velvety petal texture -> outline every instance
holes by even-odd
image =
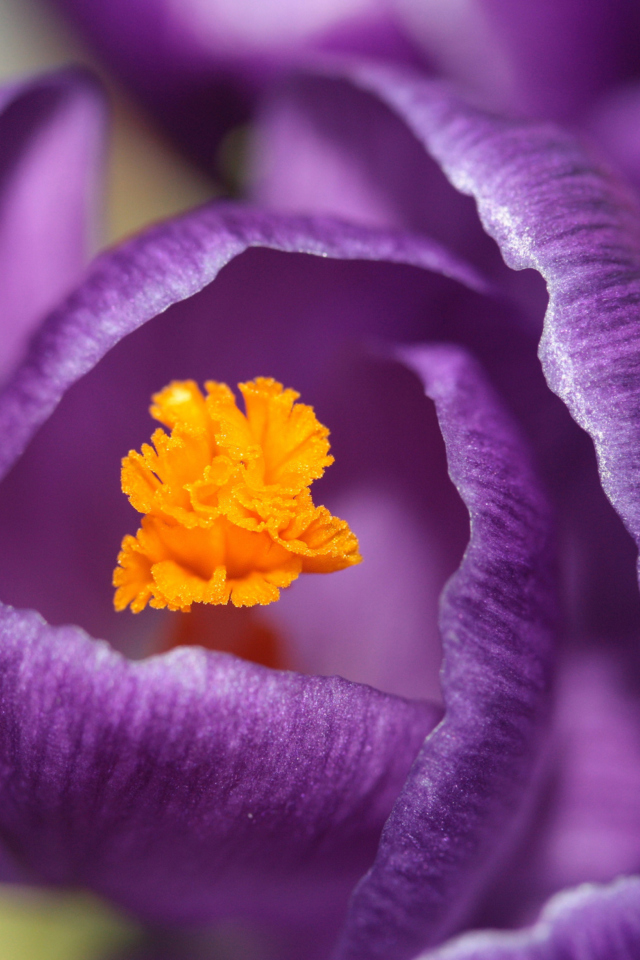
[[[542,277],[534,270],[513,271],[506,266],[495,243],[482,230],[473,199],[455,190],[394,104],[336,78],[303,75],[280,85],[262,112],[254,159],[256,188],[260,199],[279,207],[339,214],[342,209],[356,219],[424,231],[444,241],[487,272],[495,284],[519,305],[500,332],[494,329],[489,337],[486,316],[465,328],[461,341],[478,356],[532,440],[558,516],[562,543],[560,577],[564,591],[566,635],[576,637],[637,636],[640,626],[640,600],[634,569],[636,548],[601,490],[592,445],[587,435],[564,415],[560,403],[541,382],[534,398],[531,387],[542,371],[535,355],[548,298]],[[525,355],[506,357],[504,351],[508,338],[526,325],[532,341]],[[630,116],[625,126],[627,139],[633,140],[634,126]],[[429,85],[435,100],[446,91]],[[442,335],[453,337],[444,325]],[[525,383],[525,370],[532,379]]]
[[[373,92],[401,114],[458,189],[475,197],[485,229],[496,239],[508,264],[515,269],[536,268],[546,280],[550,297],[539,353],[549,386],[565,402],[575,420],[591,435],[597,452],[602,486],[636,541],[640,543],[640,511],[637,450],[640,437],[640,328],[636,320],[640,295],[640,243],[635,200],[607,172],[602,172],[575,140],[554,128],[500,120],[465,105],[446,89],[400,71],[365,66],[352,71],[354,82]]]
[[[105,103],[96,81],[83,71],[70,69],[0,88],[0,300],[3,306],[0,321],[0,382],[4,381],[24,351],[28,337],[43,317],[76,283],[96,245],[105,129]]]
[[[508,846],[524,800],[532,784],[549,709],[550,653],[553,617],[549,523],[546,506],[518,436],[474,362],[456,347],[408,347],[400,356],[417,373],[436,406],[448,454],[450,472],[471,516],[471,540],[462,564],[443,594],[440,621],[444,650],[442,681],[446,718],[426,742],[385,827],[375,863],[353,894],[346,929],[336,956],[352,960],[409,958],[428,943],[436,943],[462,920],[481,883]]]
[[[640,877],[620,878],[608,886],[584,885],[556,896],[545,908],[539,920],[532,928],[516,932],[487,931],[470,933],[423,957],[429,960],[569,960],[636,960],[640,940],[640,917],[637,906],[640,896]]]
[[[0,821],[2,839],[36,875],[49,881],[86,885],[155,922],[204,922],[221,915],[295,920],[302,908],[318,922],[330,922],[370,851],[423,738],[440,716],[438,708],[394,698],[338,678],[320,678],[273,671],[230,656],[188,647],[135,664],[76,628],[50,628],[38,615],[2,608],[0,626],[2,729],[0,739],[2,811]]]

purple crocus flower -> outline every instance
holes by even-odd
[[[561,794],[535,808],[545,776],[558,584],[567,638],[606,623],[612,643],[635,627],[637,611],[627,537],[600,492],[588,443],[543,381],[534,350],[539,288],[507,287],[487,245],[478,249],[474,267],[436,241],[387,224],[374,204],[368,224],[219,204],[154,228],[95,260],[78,288],[45,320],[0,398],[3,481],[0,504],[3,600],[1,640],[0,836],[26,877],[88,885],[153,924],[197,926],[229,918],[280,932],[279,957],[412,958],[476,919],[528,920],[572,860],[553,839],[570,805]],[[133,626],[111,612],[110,574],[119,539],[132,522],[117,483],[120,456],[147,435],[147,396],[171,378],[247,379],[265,372],[297,387],[332,427],[337,463],[323,497],[358,530],[366,563],[335,578],[307,580],[281,601],[272,617],[294,672],[274,671],[224,654],[188,648],[136,662],[121,655],[151,646],[166,625],[151,616]],[[475,195],[484,223],[513,267],[539,269],[551,291],[542,352],[547,381],[595,440],[605,489],[632,532],[636,533],[634,361],[638,242],[628,201],[571,140],[549,129],[495,120],[413,73],[370,65],[354,65],[286,88],[262,120],[274,153],[263,152],[256,176],[265,199],[275,206],[282,181],[277,158],[300,104],[321,103],[336,89],[371,98],[373,114],[417,137],[408,156],[436,176],[417,146],[422,143],[458,190]],[[637,881],[578,891],[552,904],[540,924],[521,934],[487,934],[443,947],[449,956],[492,957],[628,956],[637,940]],[[565,701],[576,687],[606,691],[596,653],[577,664],[566,643]],[[632,822],[598,860],[605,882],[638,835]],[[563,578],[556,572],[546,486],[557,508]],[[406,207],[396,181],[382,178],[378,196]],[[538,823],[538,863],[526,850],[526,826]],[[28,134],[13,169],[28,179]],[[442,707],[438,688],[439,636],[443,642]],[[461,223],[473,230],[470,208],[461,200]],[[292,172],[305,169],[304,137]],[[23,117],[19,91],[11,105]],[[532,446],[544,480],[531,464]]]

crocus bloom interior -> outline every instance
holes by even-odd
[[[547,465],[579,431],[542,384],[530,335],[505,319],[478,273],[422,236],[216,204],[154,229],[99,258],[76,293],[46,322],[0,403],[5,479],[0,519],[7,547],[3,570],[7,598],[23,605],[39,604],[55,624],[74,618],[105,636],[95,586],[107,582],[85,558],[104,560],[118,510],[97,466],[124,443],[133,402],[173,376],[210,376],[214,352],[216,375],[233,382],[264,368],[303,388],[324,419],[331,392],[339,409],[347,389],[353,402],[337,433],[351,430],[367,378],[344,375],[367,339],[383,337],[362,423],[376,422],[376,449],[365,430],[341,478],[340,513],[363,516],[362,543],[372,528],[385,541],[382,519],[405,507],[402,547],[391,571],[366,562],[337,577],[305,578],[280,601],[298,673],[269,670],[224,654],[182,649],[135,664],[74,627],[51,626],[30,612],[1,608],[1,835],[34,876],[92,886],[151,922],[200,923],[230,916],[288,927],[307,923],[306,945],[293,955],[327,957],[336,941],[339,960],[405,960],[461,927],[514,838],[536,783],[548,716],[554,584],[549,511],[520,432],[470,351],[480,357],[512,414],[544,422],[534,441]],[[544,351],[549,380],[596,438],[609,492],[632,529],[638,528],[635,473],[624,469],[629,452],[638,448],[630,365],[620,366],[619,348],[632,363],[638,253],[615,193],[570,142],[471,111],[444,90],[401,73],[364,70],[351,77],[402,114],[460,188],[477,193],[484,219],[515,265],[543,269],[553,296]],[[586,901],[599,921],[636,902],[637,885],[629,881],[556,914],[550,958],[574,937]],[[437,453],[439,436],[426,394],[434,401],[451,477],[471,517],[471,533],[458,523],[460,503],[442,479],[412,472],[423,441]],[[426,647],[437,647],[434,606],[422,607],[455,569],[440,603],[445,714],[427,699]],[[396,610],[384,625],[381,647],[399,672],[381,668],[372,687],[325,676],[332,671],[362,682],[375,625],[360,610]],[[404,424],[414,440],[400,477],[382,472],[394,465],[389,438]],[[305,663],[311,619],[330,655],[321,669]],[[92,458],[96,489],[77,490],[77,450]],[[343,626],[359,674],[339,667],[335,637]],[[110,417],[99,445],[81,445],[106,407]],[[432,565],[413,562],[410,529],[416,530]],[[500,941],[488,940],[478,956],[499,956]],[[533,955],[526,933],[512,955]],[[354,460],[368,467],[366,497]],[[390,584],[409,590],[396,608]],[[606,340],[613,330],[625,329],[624,345]],[[556,437],[552,452],[539,439]],[[403,421],[407,400],[415,415]],[[393,428],[383,435],[384,412]]]
[[[297,673],[274,671],[223,654],[183,648],[136,664],[73,628],[47,626],[31,615],[6,610],[2,701],[32,745],[20,755],[43,758],[38,742],[58,716],[50,776],[21,761],[7,764],[2,829],[18,859],[44,879],[89,885],[151,922],[208,923],[225,916],[307,933],[295,956],[328,955],[345,914],[349,893],[374,860],[380,833],[397,799],[401,808],[385,844],[385,858],[405,832],[404,818],[421,806],[426,769],[433,788],[433,805],[420,835],[420,863],[430,862],[428,923],[436,931],[448,930],[486,868],[494,821],[510,822],[531,782],[548,710],[552,588],[549,583],[549,523],[545,503],[514,424],[463,348],[418,349],[417,344],[446,318],[449,337],[474,331],[478,315],[500,316],[479,275],[428,239],[330,221],[284,217],[215,204],[152,230],[96,260],[82,287],[41,332],[43,338],[1,399],[7,468],[41,425],[4,487],[2,523],[12,562],[2,570],[7,597],[44,608],[55,623],[78,618],[102,636],[113,627],[101,608],[113,559],[114,519],[130,509],[117,489],[114,464],[148,422],[144,409],[153,388],[188,369],[200,380],[215,360],[216,375],[235,383],[259,366],[302,388],[320,414],[330,406],[326,384],[349,417],[330,417],[337,462],[318,483],[337,477],[335,504],[350,507],[368,561],[334,576],[304,578],[275,606]],[[436,739],[422,745],[443,714],[433,697],[440,656],[436,623],[438,592],[459,563],[470,529],[461,519],[461,500],[446,475],[444,446],[426,390],[436,400],[454,479],[473,517],[471,548],[447,595],[444,641],[450,666],[442,686],[449,714]],[[416,348],[401,356],[388,346],[372,360],[358,343],[373,332],[412,341]],[[28,553],[48,545],[47,575],[33,579]],[[63,767],[75,755],[74,770],[96,771],[92,786],[74,774],[71,800]],[[451,843],[444,858],[435,836],[446,810]],[[76,484],[78,450],[90,468],[96,484]],[[43,475],[40,457],[60,470],[49,472],[46,502],[37,491]],[[27,813],[20,798],[32,793],[32,774],[44,787]],[[14,684],[22,684],[30,671],[28,716]],[[107,409],[109,426],[95,443],[95,424]],[[306,646],[309,626],[321,633],[326,643]],[[377,560],[370,563],[365,541],[374,537]],[[67,849],[65,837],[71,805],[73,841]],[[338,672],[379,687],[326,676]],[[427,942],[419,927],[410,944]],[[489,790],[488,770],[501,788]]]
[[[347,523],[332,516],[324,506],[315,507],[309,488],[331,463],[327,428],[318,422],[312,407],[295,402],[299,395],[268,377],[238,385],[246,405],[246,416],[239,409],[228,385],[208,380],[205,398],[194,381],[174,382],[153,397],[152,416],[171,429],[170,437],[159,428],[152,436],[153,447],[143,444],[142,455],[132,450],[122,463],[122,486],[133,507],[145,515],[136,537],[125,536],[114,577],[116,611],[130,605],[133,612],[140,612],[150,600],[152,607],[189,612],[193,602],[242,606],[265,605],[279,599],[280,588],[287,587],[302,573],[331,573],[359,562],[358,544]]]

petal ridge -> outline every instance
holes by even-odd
[[[611,173],[600,168],[576,140],[553,125],[506,120],[491,115],[464,102],[445,84],[426,80],[409,71],[358,62],[338,72],[380,99],[403,118],[458,191],[474,196],[484,228],[496,240],[508,265],[515,269],[538,269],[548,285],[549,299],[539,353],[548,385],[565,403],[576,422],[591,435],[596,450],[602,487],[636,542],[640,545],[640,466],[636,454],[640,440],[640,328],[637,319],[640,296],[640,235],[637,200]]]
[[[36,613],[0,606],[0,703],[4,722],[0,731],[0,834],[10,850],[41,880],[86,885],[151,921],[190,923],[241,915],[275,919],[279,913],[315,913],[334,924],[362,861],[372,856],[380,828],[423,739],[442,714],[439,707],[395,697],[334,677],[315,677],[273,670],[227,655],[189,646],[141,661],[129,661],[102,641],[95,641],[77,627],[51,627]]]
[[[345,930],[334,956],[340,960],[407,960],[424,947],[438,942],[462,921],[484,878],[511,840],[537,769],[549,714],[551,659],[554,613],[549,511],[517,432],[475,362],[456,346],[403,347],[398,357],[419,376],[435,405],[447,449],[450,475],[471,515],[471,539],[459,570],[448,583],[441,600],[440,624],[444,653],[442,687],[446,710],[442,723],[427,738],[383,831],[376,861],[354,892]]]

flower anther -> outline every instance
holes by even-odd
[[[269,377],[238,384],[244,400],[245,414],[238,408],[234,394],[226,384],[207,381],[204,395],[194,381],[175,381],[153,396],[150,414],[171,431],[157,429],[140,453],[132,450],[122,462],[122,489],[135,509],[144,515],[136,536],[125,535],[113,579],[115,609],[139,612],[147,606],[189,611],[193,603],[226,604],[230,600],[236,607],[272,603],[302,573],[330,573],[361,562],[357,539],[346,522],[335,517],[323,506],[315,506],[309,488],[331,463],[327,428],[318,422],[312,407],[296,402],[300,395]]]

